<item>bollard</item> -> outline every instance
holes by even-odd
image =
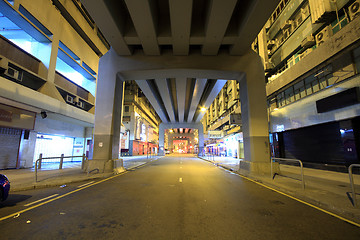
[[[59,169],[62,169],[63,168],[63,164],[64,154],[61,154],[60,160]]]
[[[82,162],[81,169],[84,169],[84,167],[86,156],[84,153],[82,157]]]

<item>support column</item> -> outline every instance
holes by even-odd
[[[158,156],[165,156],[164,146],[165,132],[165,124],[163,123],[162,122],[159,126],[159,149]]]
[[[112,49],[100,59],[99,66],[99,73],[96,93],[95,114],[94,141],[93,159],[104,166],[107,166],[105,171],[112,171],[112,167],[109,163],[111,159],[115,159],[119,158],[120,129],[122,120],[124,92],[124,83],[117,75],[117,55]]]
[[[198,146],[199,146],[198,148],[199,152],[197,153],[202,153],[204,149],[204,131],[203,126],[200,122],[200,124],[196,124],[198,125],[197,130],[198,128]]]
[[[195,124],[197,123],[161,123],[159,126],[159,154],[157,155],[163,156],[165,155],[164,148],[165,130],[168,129],[181,128],[185,128],[198,129],[198,138],[199,152],[203,150],[204,148],[204,131],[203,126],[201,123]]]
[[[244,144],[244,155],[245,161],[240,161],[240,170],[246,170],[253,174],[270,174],[270,158],[267,113],[266,95],[264,70],[259,56],[251,51],[245,56],[247,59],[246,73],[242,78],[238,80],[240,83],[240,95],[242,118],[242,124]]]

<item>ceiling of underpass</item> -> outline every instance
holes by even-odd
[[[247,52],[250,48],[251,44],[279,2],[279,0],[81,0],[86,9],[116,53],[121,56],[131,56],[136,52],[148,56],[160,56],[165,52],[171,52],[175,56],[188,56],[194,53],[199,53],[204,56],[215,56],[219,53],[240,56]],[[190,77],[174,78],[148,78],[144,80],[135,80],[164,123],[189,122],[199,122],[205,113],[200,109],[209,107],[227,80],[214,78],[196,78]]]

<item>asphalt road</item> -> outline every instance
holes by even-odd
[[[80,187],[83,183],[69,185],[63,188],[51,188],[13,193],[7,201],[0,204],[0,239],[243,239],[247,240],[256,239],[276,240],[283,239],[360,239],[360,228],[345,222],[327,214],[223,170],[207,162],[185,155],[163,157],[145,166],[99,183],[93,183]],[[49,196],[48,200],[33,202]],[[18,215],[10,215],[19,211],[25,211]]]

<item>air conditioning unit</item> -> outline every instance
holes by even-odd
[[[74,97],[70,95],[67,95],[66,98],[66,102],[69,103],[74,104]]]
[[[351,21],[356,18],[356,17],[360,15],[360,0],[356,0],[348,9],[350,18]]]
[[[315,38],[316,38],[316,42],[317,46],[321,45],[323,43],[327,40],[332,36],[332,30],[330,26],[326,26],[322,31],[317,34]]]
[[[1,60],[0,58],[0,67],[1,71],[0,72],[4,73],[8,68],[8,60],[6,58],[2,58]]]
[[[282,26],[281,28],[284,30],[289,29],[290,29],[293,23],[293,20],[286,20]]]
[[[8,67],[8,68],[5,72],[6,75],[18,81],[22,81],[23,74],[21,74],[23,73],[11,67]]]
[[[85,105],[83,101],[78,101],[77,104],[78,107],[83,108],[84,108],[84,104]]]
[[[276,40],[269,40],[267,43],[267,48],[270,49],[274,47],[275,46],[277,46],[277,44]]]
[[[301,43],[301,47],[305,49],[312,47],[315,43],[316,43],[314,38],[311,34],[310,36],[308,36],[304,39],[303,40]]]

